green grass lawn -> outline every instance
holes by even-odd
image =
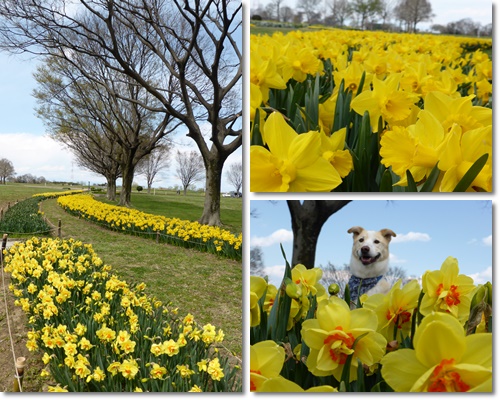
[[[211,323],[225,332],[224,345],[241,359],[242,349],[242,267],[241,262],[220,258],[214,255],[180,247],[163,244],[158,245],[153,241],[103,229],[92,223],[67,214],[57,204],[56,199],[42,201],[42,210],[52,224],[57,225],[57,220],[62,220],[62,238],[72,237],[87,243],[91,243],[98,256],[107,264],[112,266],[114,272],[129,283],[145,282],[147,286],[146,292],[166,303],[170,302],[172,308],[178,307],[180,314],[192,313],[200,324]],[[195,220],[201,215],[204,197],[196,194],[186,196],[134,193],[132,200],[134,207],[145,212]],[[30,197],[34,194],[64,189],[60,187],[16,185],[0,185],[0,205]],[[241,199],[221,198],[222,217],[234,229],[241,233],[241,215],[242,203]]]

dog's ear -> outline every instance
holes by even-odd
[[[384,229],[380,230],[380,232],[385,238],[388,242],[390,242],[392,238],[398,236],[392,230],[388,229]]]
[[[359,226],[355,226],[351,228],[346,232],[349,233],[353,233],[354,235],[354,237],[360,234],[360,233],[365,229]]]

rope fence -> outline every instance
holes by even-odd
[[[17,357],[15,352],[14,343],[10,321],[10,315],[8,303],[7,288],[6,290],[7,285],[5,280],[4,265],[4,258],[3,254],[6,249],[8,235],[4,234],[2,238],[2,243],[0,251],[0,267],[2,278],[2,289],[4,298],[6,318],[7,325],[13,359],[14,369],[15,372],[14,377],[15,378],[14,385],[14,391],[22,392],[22,379],[24,372],[24,367],[25,357]]]

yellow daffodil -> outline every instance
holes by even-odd
[[[322,146],[323,152],[322,156],[331,164],[338,173],[341,178],[343,178],[347,176],[353,168],[353,164],[352,157],[348,149],[344,151],[346,134],[346,128],[343,128],[333,133],[328,137],[325,135],[322,136]]]
[[[405,120],[411,113],[413,104],[419,99],[416,95],[398,89],[399,87],[400,74],[392,74],[383,80],[374,77],[373,82],[373,90],[363,92],[354,98],[351,103],[351,108],[357,113],[361,115],[368,111],[373,132],[378,132],[378,122],[380,117],[391,126],[398,125],[398,122]]]
[[[439,189],[444,192],[451,192],[456,186],[473,164],[476,161],[485,154],[489,155],[487,163],[471,184],[471,192],[480,189],[488,192],[492,192],[492,126],[469,130],[462,134],[461,129],[455,123],[454,128],[450,133],[450,137],[446,147],[442,153],[438,166],[440,170],[445,172]]]
[[[338,392],[338,390],[328,385],[324,385],[312,387],[306,390],[303,389],[296,383],[279,376],[279,377],[269,379],[264,381],[261,387],[260,392],[276,392],[280,393],[291,392]]]
[[[280,113],[274,112],[268,118],[263,128],[264,138],[270,150],[260,146],[251,146],[250,151],[250,190],[254,192],[287,192],[330,191],[341,183],[340,176],[330,163],[321,156],[321,132],[312,131],[299,135],[287,124]]]
[[[307,359],[307,367],[315,376],[325,376],[332,375],[339,381],[348,356],[353,355],[350,367],[350,381],[355,380],[358,360],[367,366],[371,366],[379,361],[384,354],[387,341],[382,335],[376,332],[378,322],[376,314],[371,310],[361,308],[351,311],[345,301],[333,296],[328,300],[322,301],[317,308],[316,319],[309,319],[303,322],[301,332],[303,340],[310,348],[310,353]],[[365,334],[359,340],[354,347],[356,339]]]
[[[261,277],[255,276],[251,276],[250,279],[250,327],[256,326],[260,324],[260,308],[258,303],[260,298],[264,295],[267,287],[267,282]]]
[[[472,277],[467,276],[459,273],[458,260],[453,257],[448,257],[443,263],[440,270],[428,271],[422,276],[422,284],[424,295],[421,304],[420,311],[423,315],[427,315],[435,311],[439,311],[448,313],[463,323],[466,321],[469,315],[471,301],[475,288]]]
[[[492,333],[481,333],[465,336],[462,324],[450,314],[442,313],[431,313],[423,319],[416,332],[414,340],[414,349],[402,349],[389,353],[382,358],[382,376],[392,389],[398,392],[492,392]]]
[[[417,307],[418,299],[421,291],[420,286],[416,280],[412,280],[401,288],[401,280],[398,280],[392,287],[387,294],[375,294],[368,297],[363,304],[363,307],[372,310],[377,314],[378,320],[378,326],[377,331],[383,335],[388,342],[400,339],[400,332],[402,332],[404,337],[408,336],[411,328],[411,320],[414,309]]]
[[[284,348],[278,345],[274,341],[269,340],[265,341],[259,342],[250,347],[250,391],[260,391],[263,383],[268,379],[278,377],[285,361],[285,352]]]

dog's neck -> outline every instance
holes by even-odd
[[[348,284],[350,291],[350,295],[351,299],[355,304],[357,301],[359,296],[367,292],[379,282],[383,277],[382,275],[375,277],[365,278],[361,278],[351,274]]]

